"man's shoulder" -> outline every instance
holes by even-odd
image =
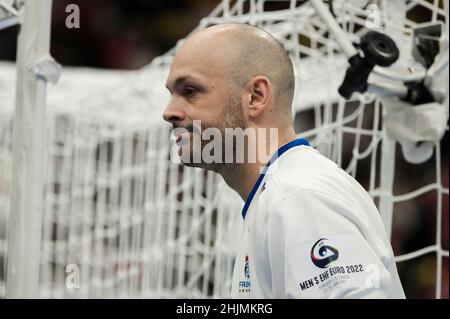
[[[339,212],[346,215],[349,220],[364,220],[364,222],[378,215],[375,205],[367,192],[355,179],[344,171],[335,163],[312,148],[300,148],[280,160],[279,165],[267,176],[264,190],[260,197],[259,209],[268,213],[278,207],[289,205],[296,208],[303,206],[309,208],[302,211],[302,215],[315,214],[318,206],[324,213]],[[295,209],[291,211],[299,211]]]
[[[311,147],[301,147],[291,151],[284,157],[279,158],[268,171],[266,182],[266,187],[275,201],[288,197],[303,190],[317,191],[326,194],[335,195],[336,189],[340,187],[339,184],[344,182],[344,180],[348,178],[344,172],[332,161],[318,152],[317,150]]]

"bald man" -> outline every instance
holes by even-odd
[[[173,59],[166,85],[171,94],[171,99],[162,117],[173,125],[175,141],[180,148],[178,153],[184,165],[204,168],[220,174],[231,188],[236,191],[245,202],[242,212],[244,227],[234,267],[231,297],[236,298],[404,298],[391,247],[378,212],[371,198],[355,180],[309,145],[307,140],[297,139],[293,128],[292,105],[295,81],[292,63],[289,56],[280,43],[268,33],[254,26],[233,23],[214,26],[195,33],[188,37]],[[244,137],[244,143],[237,142]]]

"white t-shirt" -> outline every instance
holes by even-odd
[[[394,260],[393,252],[378,211],[371,198],[359,183],[330,160],[323,156],[303,139],[297,139],[281,147],[260,176],[246,202],[242,212],[244,219],[244,229],[236,259],[233,277],[231,298],[405,298]]]

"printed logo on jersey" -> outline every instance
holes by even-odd
[[[250,280],[249,269],[248,254],[247,256],[246,254],[245,258],[245,262],[244,269],[245,276],[248,280],[249,278]]]
[[[334,292],[347,285],[354,287],[365,287],[367,275],[366,269],[370,268],[366,261],[364,246],[360,243],[361,239],[357,234],[344,234],[331,237],[324,237],[320,238],[288,251],[288,260],[295,277],[300,293],[304,294],[307,298],[321,298]],[[304,263],[306,259],[311,259],[311,263]]]
[[[244,274],[245,280],[241,280],[239,283],[239,292],[243,293],[248,292],[250,292],[250,281],[249,266],[249,262],[248,255],[245,256],[244,270]]]
[[[339,251],[328,244],[329,240],[325,238],[321,238],[314,244],[311,250],[311,259],[315,266],[322,268],[327,268],[330,263],[338,259],[339,255]]]

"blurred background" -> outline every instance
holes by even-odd
[[[99,68],[135,70],[145,66],[156,57],[166,52],[198,25],[199,21],[210,13],[220,1],[216,0],[183,0],[161,1],[139,0],[54,0],[52,21],[51,54],[60,63],[65,66],[77,66]],[[400,255],[434,244],[436,238],[436,191],[431,191],[403,204],[395,205],[392,243],[395,254]],[[435,287],[436,254],[431,253],[410,261],[399,263],[398,268],[408,298],[434,298]],[[433,181],[436,176],[433,160],[419,167],[404,161],[399,148],[397,148],[396,181],[395,189],[401,194],[411,191]],[[0,60],[15,61],[18,26],[0,31]],[[64,26],[67,15],[64,9],[73,2],[80,7],[81,29],[68,29]],[[442,182],[444,187],[448,188],[448,133],[441,142],[442,148]],[[448,251],[448,195],[443,197],[442,244],[444,249]],[[448,257],[443,257],[442,298],[449,298]],[[364,187],[368,180],[362,177],[359,181]],[[369,171],[369,161],[360,169]],[[414,12],[419,18],[427,12]],[[351,147],[344,156],[350,157]],[[271,5],[276,7],[277,3]]]
[[[208,15],[220,1],[214,0],[184,0],[162,1],[136,0],[54,0],[53,5],[51,45],[51,52],[55,59],[63,65],[121,69],[136,69],[147,65],[155,57],[164,53],[174,46],[179,39],[183,38],[198,25],[200,19]],[[15,60],[17,36],[17,26],[2,31],[0,35],[0,60]],[[68,14],[65,10],[66,6],[73,3],[80,7],[81,28],[66,29],[65,21]]]

